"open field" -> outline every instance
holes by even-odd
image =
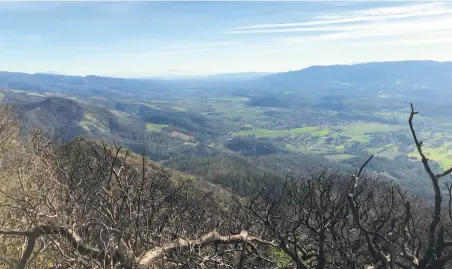
[[[330,126],[310,126],[291,129],[275,130],[256,128],[250,128],[250,124],[245,126],[250,130],[242,130],[238,132],[232,133],[232,136],[246,136],[250,135],[260,138],[275,139],[284,141],[281,146],[285,149],[290,151],[323,155],[331,160],[341,161],[350,158],[364,154],[373,154],[377,156],[391,160],[398,156],[417,156],[416,151],[408,154],[402,152],[399,148],[409,147],[411,140],[408,143],[397,139],[397,135],[405,135],[411,139],[408,126],[396,124],[384,124],[376,122],[351,122],[343,124]],[[443,168],[452,166],[452,143],[447,143],[451,138],[443,132],[421,132],[425,129],[421,129],[419,135],[429,143],[432,147],[424,150],[430,159],[439,162]]]
[[[295,135],[306,134],[310,134],[315,133],[316,135],[323,134],[328,134],[328,131],[318,127],[308,126],[310,127],[303,127],[286,130],[277,130],[259,129],[245,130],[232,134],[234,136],[244,136],[253,135],[257,137],[281,137]]]
[[[146,126],[146,130],[149,132],[158,132],[162,130],[162,129],[167,127],[170,125],[162,124],[157,124],[147,123]]]
[[[325,157],[330,160],[336,161],[340,161],[354,157],[354,155],[348,154],[333,154],[331,155],[326,155]]]
[[[447,142],[449,143],[446,143],[440,147],[436,148],[426,147],[423,149],[425,154],[429,159],[437,161],[443,169],[449,169],[452,165],[452,142]],[[413,158],[419,160],[419,156],[417,151],[418,150],[413,147],[413,151],[409,152],[408,155]]]

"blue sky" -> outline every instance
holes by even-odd
[[[207,74],[245,72],[279,72],[299,69],[309,66],[376,61],[425,59],[443,61],[452,61],[452,1],[430,2],[421,1],[377,2],[364,1],[356,2],[301,1],[297,2],[68,2],[0,2],[0,70],[27,72],[54,72],[77,75],[86,75],[90,74],[123,77],[140,77]]]

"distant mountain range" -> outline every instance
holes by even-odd
[[[23,81],[28,76],[28,81],[41,82],[71,81],[79,84],[83,82],[101,82],[106,80],[113,81],[129,82],[134,81],[145,81],[149,82],[164,81],[169,79],[174,80],[197,79],[201,80],[208,79],[228,80],[243,79],[261,79],[270,82],[292,81],[301,82],[322,80],[347,82],[366,81],[366,82],[393,79],[418,79],[423,77],[434,78],[450,75],[452,71],[452,62],[422,61],[396,61],[392,62],[377,62],[342,65],[314,66],[294,71],[276,73],[262,72],[252,72],[230,73],[207,75],[185,76],[173,76],[151,77],[138,79],[128,78],[114,78],[90,75],[86,76],[73,76],[60,74],[55,71],[51,71],[31,74],[27,73],[0,71],[0,81],[11,83],[18,80]]]
[[[26,90],[37,92],[55,92],[65,94],[75,94],[81,96],[104,96],[118,98],[138,97],[143,98],[168,98],[173,92],[190,91],[196,90],[199,94],[217,92],[234,89],[242,89],[248,92],[255,92],[260,93],[267,92],[280,93],[285,91],[306,92],[310,93],[320,90],[339,91],[337,90],[354,91],[361,89],[378,90],[382,88],[399,90],[397,85],[403,85],[403,90],[426,90],[430,89],[443,90],[452,85],[452,62],[418,61],[400,61],[396,62],[382,62],[347,65],[315,66],[295,71],[271,74],[265,73],[238,73],[213,75],[201,77],[164,79],[160,78],[136,79],[115,78],[95,76],[70,76],[54,74],[31,74],[12,72],[0,72],[0,89]]]
[[[295,79],[302,80],[324,79],[331,80],[341,80],[345,82],[350,81],[379,81],[382,79],[418,79],[424,77],[429,77],[430,79],[446,75],[451,75],[452,69],[452,62],[420,61],[396,61],[392,62],[384,62],[364,63],[347,65],[313,66],[301,70],[270,75],[266,78],[271,79],[283,76],[287,78],[291,77]]]
[[[323,84],[349,84],[359,85],[373,83],[400,82],[412,82],[417,81],[430,82],[448,80],[452,78],[452,62],[418,61],[398,61],[394,62],[383,62],[365,63],[349,65],[313,66],[304,69],[295,71],[272,74],[259,79],[264,83],[274,86],[294,86],[294,84],[308,85]]]
[[[271,74],[273,74],[269,72],[243,72],[239,73],[231,73],[217,74],[209,75],[177,76],[165,76],[155,77],[143,78],[146,79],[168,79],[172,80],[183,79],[213,79],[224,80],[245,79],[252,79],[265,76]]]

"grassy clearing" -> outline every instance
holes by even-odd
[[[387,151],[391,151],[396,152],[398,151],[398,147],[396,145],[392,144],[389,144],[384,146],[373,148],[368,148],[368,152],[371,154],[376,154],[381,153]]]
[[[110,131],[108,127],[102,122],[97,119],[93,114],[89,113],[85,113],[84,115],[84,119],[81,121],[80,122],[80,126],[86,130],[86,131],[93,132],[98,131],[96,132],[106,133]]]
[[[286,144],[284,145],[287,150],[297,152],[295,151],[299,151],[299,148],[291,144]]]
[[[186,141],[185,143],[184,141],[184,145],[191,146],[197,146],[198,144],[198,142],[190,142]]]
[[[325,129],[321,130],[312,132],[312,134],[320,137],[326,136],[331,132],[327,129]]]
[[[244,136],[253,135],[257,137],[277,137],[286,136],[288,135],[288,131],[286,130],[276,130],[258,129],[255,129],[251,130],[243,130],[233,134],[233,136]]]
[[[321,137],[331,135],[342,135],[348,137],[352,141],[365,143],[371,141],[368,133],[385,132],[400,131],[403,126],[375,123],[353,123],[351,124],[346,124],[339,126],[341,127],[330,128],[322,126],[309,126],[291,129],[279,130],[261,129],[261,128],[250,130],[243,130],[232,135],[241,136],[254,135],[257,137],[281,137],[302,134],[309,134]]]
[[[362,134],[367,133],[386,132],[397,131],[405,130],[407,126],[397,125],[385,124],[373,122],[358,122],[360,123],[356,123],[344,124],[339,127],[340,129],[345,131],[346,132],[354,133],[358,133]]]
[[[352,142],[366,143],[370,142],[370,138],[369,134],[374,133],[394,132],[404,130],[405,126],[398,125],[384,124],[372,122],[361,122],[357,123],[353,123],[340,125],[339,127],[334,128],[338,135],[339,134],[345,136]]]
[[[367,150],[369,154],[372,154],[379,157],[386,158],[392,160],[396,157],[404,154],[400,152],[399,153],[397,145],[391,144],[387,144],[389,145],[373,148],[368,148]]]
[[[326,155],[325,157],[330,160],[335,161],[340,161],[348,159],[355,157],[355,155],[347,154],[333,154],[329,155]]]
[[[384,151],[377,154],[376,155],[376,156],[392,160],[398,156],[403,155],[403,154],[397,151],[387,150]]]
[[[87,131],[90,131],[91,129],[92,121],[93,123],[94,119],[93,115],[89,114],[90,113],[85,113],[84,115],[84,119],[81,121],[80,122],[81,127]]]
[[[203,111],[210,113],[219,113],[221,117],[226,119],[235,118],[240,118],[242,122],[252,123],[253,125],[262,128],[272,119],[264,114],[264,110],[260,108],[247,106],[245,102],[239,101],[234,98],[228,101],[222,100],[215,101],[203,103]],[[194,106],[194,110],[199,110],[199,104]]]
[[[321,139],[318,139],[316,142],[310,143],[303,145],[288,143],[284,144],[284,147],[288,150],[294,152],[300,152],[305,153],[316,154],[325,155],[329,153],[340,153],[340,151],[338,151],[334,150],[334,146],[328,145]]]
[[[312,152],[311,148],[301,145],[288,144],[284,144],[284,147],[288,150],[293,152],[297,152],[310,153]]]
[[[446,170],[452,167],[452,142],[451,142],[444,144],[442,147],[438,148],[423,148],[423,151],[426,156],[426,157],[439,163],[441,167],[442,168]],[[419,160],[419,155],[417,151],[417,149],[413,148],[413,152],[412,150],[408,155],[408,156],[413,157]]]
[[[337,151],[341,151],[345,149],[345,145],[339,145],[335,147],[336,152]]]
[[[126,117],[130,116],[130,114],[120,111],[113,109],[109,109],[110,112],[116,116],[121,117]]]
[[[370,137],[367,135],[356,133],[345,132],[341,134],[343,135],[351,142],[367,143],[370,142]]]
[[[234,136],[244,136],[253,135],[257,137],[264,137],[268,138],[275,137],[284,137],[294,135],[306,135],[311,134],[319,136],[327,135],[330,131],[321,127],[307,126],[309,127],[303,127],[291,129],[281,130],[258,129],[248,130],[244,130],[231,134]]]
[[[308,127],[304,127],[296,128],[288,130],[290,133],[297,134],[304,134],[313,132],[317,131],[319,131],[323,130],[318,127],[312,126],[306,126]]]
[[[150,132],[158,132],[162,130],[162,129],[167,127],[170,125],[162,124],[157,124],[147,123],[146,126],[147,131]]]

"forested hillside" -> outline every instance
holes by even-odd
[[[231,156],[222,160],[218,157],[193,159],[183,164],[177,158],[167,166],[188,172],[184,173],[169,169],[149,160],[144,151],[141,156],[117,145],[82,137],[64,143],[39,131],[29,131],[21,135],[19,122],[14,119],[13,111],[6,106],[0,113],[0,128],[2,169],[0,173],[4,181],[0,190],[0,211],[3,216],[0,228],[1,268],[122,268],[126,269],[163,268],[446,268],[451,267],[450,206],[452,185],[446,179],[445,192],[441,190],[440,181],[448,177],[452,168],[442,171],[429,165],[424,144],[418,139],[415,124],[418,113],[412,105],[408,125],[423,167],[424,188],[432,189],[434,199],[422,199],[393,181],[366,173],[368,166],[378,161],[371,156],[349,173],[315,166],[298,173],[286,170],[291,164],[277,162],[277,156],[272,159]],[[291,160],[300,163],[306,166],[310,158]],[[203,175],[199,177],[187,173]]]

